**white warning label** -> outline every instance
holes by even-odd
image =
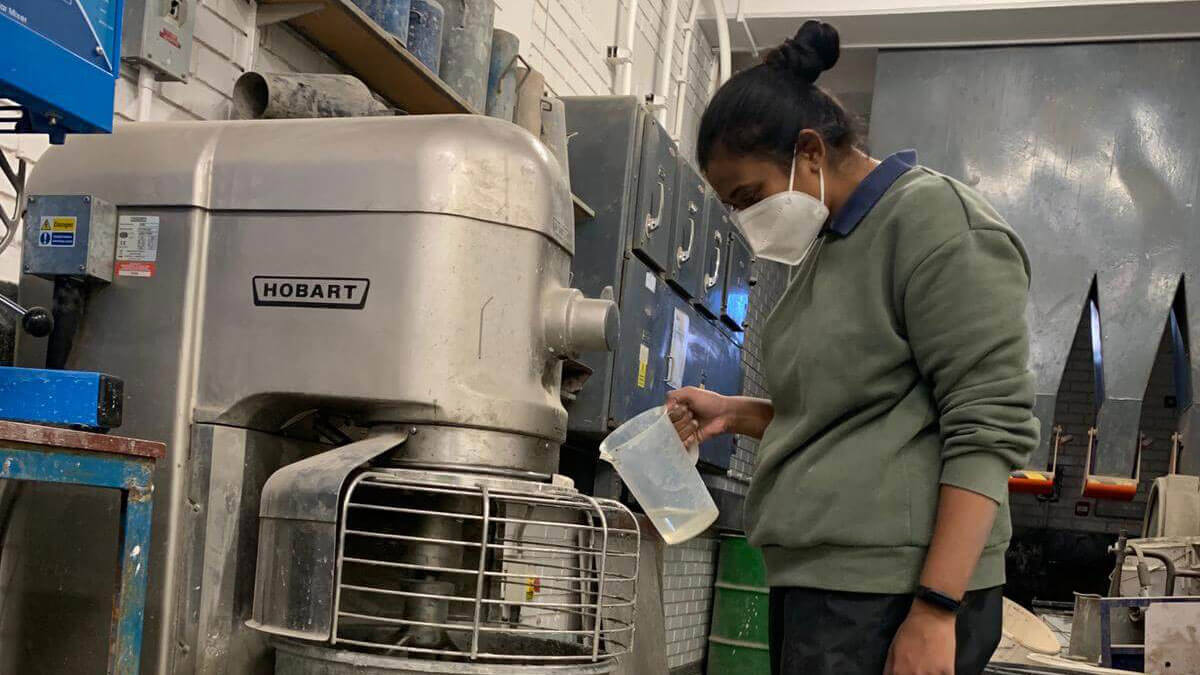
[[[159,216],[134,216],[128,215],[120,217],[118,225],[116,256],[116,272],[118,276],[152,277],[156,272],[156,266],[159,231]]]

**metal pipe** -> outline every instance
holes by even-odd
[[[636,33],[636,25],[639,0],[627,0],[626,13],[622,43],[618,45],[618,57],[623,59],[618,65],[618,75],[617,79],[619,83],[616,93],[620,95],[630,95],[632,90],[633,51]]]
[[[688,82],[689,80],[691,59],[690,58],[699,10],[700,0],[692,0],[691,10],[684,26],[683,63],[680,77],[677,81],[677,96],[674,121],[671,134],[674,140],[678,141],[681,135]]]
[[[716,23],[718,38],[719,64],[720,68],[719,83],[722,84],[728,80],[731,74],[731,47],[728,23],[728,18],[723,5],[723,0],[710,0]]]
[[[1163,563],[1165,568],[1166,574],[1164,586],[1164,595],[1169,596],[1174,595],[1175,580],[1177,575],[1176,569],[1174,563],[1167,554],[1159,551],[1145,550],[1139,546],[1131,543],[1128,548],[1140,558],[1143,557],[1155,559]]]
[[[663,61],[654,90],[655,98],[661,98],[661,105],[653,112],[659,123],[665,125],[667,121],[667,101],[671,94],[670,82],[673,67],[674,41],[678,23],[679,0],[669,0],[667,11],[667,22],[660,40],[659,53],[663,55]],[[687,55],[685,51],[685,60]]]
[[[155,75],[153,70],[147,65],[141,65],[138,70],[138,87],[136,121],[149,121],[151,114],[153,98],[153,87],[155,80]]]
[[[393,114],[388,107],[375,98],[366,84],[352,75],[297,73],[264,73],[249,71],[240,76],[235,84],[233,94],[233,110],[235,119],[279,119],[377,116]]]
[[[753,57],[759,58],[759,50],[751,29],[746,19],[744,9],[744,0],[739,0],[737,8],[736,21],[742,26],[750,46]]]

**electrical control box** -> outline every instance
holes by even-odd
[[[147,65],[157,70],[157,79],[168,81],[186,81],[190,74],[191,55],[198,0],[126,0],[125,11],[125,29],[126,35],[125,50],[126,60],[141,65]]]
[[[112,282],[116,241],[117,217],[115,205],[89,195],[34,195],[29,197],[23,242],[22,268],[24,273],[47,278],[59,276],[72,276],[100,282]]]
[[[16,129],[18,133],[46,133],[54,143],[61,143],[67,133],[102,133],[111,131],[115,81],[119,70],[122,24],[122,0],[4,0],[0,5],[0,97],[14,102],[22,111]]]

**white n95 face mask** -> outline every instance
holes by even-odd
[[[829,216],[829,210],[825,203],[825,192],[823,174],[819,171],[820,199],[792,188],[796,163],[795,150],[787,190],[772,195],[733,215],[745,235],[752,250],[757,257],[791,266],[799,265],[812,249],[822,228]]]

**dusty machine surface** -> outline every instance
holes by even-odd
[[[117,207],[117,257],[111,284],[92,290],[66,366],[120,371],[126,380],[125,433],[167,442],[171,454],[158,470],[143,673],[333,672],[364,657],[380,672],[434,672],[445,663],[461,672],[517,672],[534,662],[572,673],[604,672],[632,640],[632,579],[636,577],[638,528],[624,506],[582,495],[555,473],[567,422],[560,394],[563,359],[613,348],[619,327],[615,304],[568,288],[574,234],[570,195],[554,158],[531,135],[509,124],[473,115],[432,117],[138,124],[103,138],[79,138],[44,155],[30,187],[37,195],[92,195]],[[0,673],[85,672],[106,653],[117,502],[49,487],[29,492],[15,510],[4,555],[5,601],[0,621]],[[45,280],[26,274],[20,285],[24,301],[49,306],[51,289]],[[42,365],[46,341],[22,338],[17,363]]]

